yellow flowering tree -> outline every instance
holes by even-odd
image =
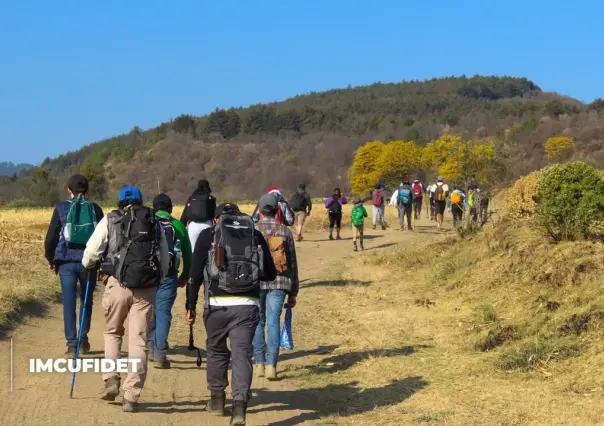
[[[385,144],[379,141],[373,141],[367,143],[359,148],[356,152],[352,166],[349,173],[349,177],[352,191],[356,194],[364,193],[371,190],[375,184],[380,180],[381,172],[377,166],[379,158],[385,148]]]
[[[575,143],[572,137],[561,136],[557,137],[548,138],[544,145],[546,155],[549,162],[562,161],[569,158],[574,150]]]

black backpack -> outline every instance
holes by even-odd
[[[332,214],[337,215],[342,213],[342,207],[341,203],[337,200],[335,199],[334,198],[329,206],[329,214]]]
[[[114,277],[123,285],[128,288],[146,288],[160,285],[162,277],[161,265],[159,255],[159,241],[161,229],[153,211],[147,207],[137,205],[127,207],[116,226],[119,226],[119,248],[115,258]]]
[[[214,216],[216,207],[216,200],[213,196],[206,194],[197,194],[192,196],[187,206],[189,210],[189,220],[193,222],[202,222],[214,220]]]
[[[158,220],[162,227],[163,228],[168,245],[168,249],[170,254],[170,263],[168,275],[174,276],[177,272],[177,254],[175,250],[176,242],[176,234],[172,223],[170,219],[166,218],[162,218],[158,217]]]
[[[219,222],[214,227],[214,242],[209,252],[206,273],[210,281],[217,283],[218,288],[230,294],[246,293],[259,287],[264,265],[262,248],[255,236],[255,226],[253,220],[250,216],[240,214],[238,215],[222,215]]]
[[[305,211],[307,207],[307,205],[306,194],[299,191],[296,191],[292,196],[289,203],[292,210],[297,211]]]

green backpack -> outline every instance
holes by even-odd
[[[81,194],[74,198],[70,202],[70,208],[67,216],[66,223],[63,230],[63,235],[68,246],[81,246],[86,244],[92,235],[97,224],[97,219],[95,210],[93,204],[87,201]]]
[[[353,208],[352,213],[352,224],[356,226],[363,225],[364,223],[364,219],[365,215],[364,212],[364,208],[362,205],[358,205]]]

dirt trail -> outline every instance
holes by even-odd
[[[156,370],[151,366],[141,398],[141,412],[136,414],[122,414],[120,403],[106,403],[98,398],[103,383],[99,373],[78,374],[73,400],[69,398],[71,374],[29,374],[29,358],[64,358],[63,328],[61,306],[53,306],[44,318],[31,318],[12,333],[14,349],[14,391],[10,394],[10,340],[0,342],[0,410],[3,425],[77,425],[141,425],[146,424],[169,425],[173,424],[212,425],[228,424],[228,418],[216,418],[206,413],[204,408],[210,391],[206,390],[205,358],[201,369],[195,366],[195,354],[188,351],[188,329],[183,320],[185,298],[184,291],[180,291],[173,310],[174,316],[169,341],[172,348],[169,354],[172,364],[171,370]],[[298,244],[301,286],[298,311],[305,309],[305,293],[312,290],[303,288],[310,283],[326,279],[330,268],[345,257],[363,254],[353,253],[349,229],[343,231],[343,241],[328,241],[325,233],[307,235],[305,241]],[[263,391],[295,390],[295,386],[285,378],[280,382],[254,381],[254,397],[250,404],[249,425],[265,425],[277,423],[281,425],[300,424],[292,419],[313,413],[286,408],[297,407],[296,403],[281,405],[285,402],[281,397],[277,405],[262,395],[272,393]],[[403,232],[392,228],[385,231],[371,231],[365,245],[367,251],[378,250],[420,237],[415,233]],[[95,293],[95,302],[90,339],[93,352],[85,357],[102,357],[104,322],[99,300],[104,286],[100,285]],[[296,352],[305,352],[304,336],[300,333],[294,336],[297,347],[284,363],[296,363]],[[195,325],[196,346],[204,347],[205,336],[201,322]],[[432,234],[431,222],[419,221],[418,226],[425,237]],[[294,397],[295,392],[283,392]]]

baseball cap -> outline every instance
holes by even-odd
[[[227,214],[240,213],[240,211],[237,205],[233,203],[224,203],[219,205],[218,205],[215,210],[215,217],[217,218],[224,214]]]
[[[443,181],[443,177],[442,176],[438,176],[437,179],[438,182],[442,182]]]
[[[269,193],[262,196],[259,201],[258,206],[261,211],[270,209],[274,211],[276,211],[278,205],[278,201],[276,196],[275,196],[271,193]]]
[[[157,211],[160,210],[166,211],[171,214],[173,207],[172,202],[170,197],[166,194],[165,193],[161,193],[156,196],[153,200],[153,209]]]
[[[68,188],[75,194],[83,194],[87,192],[89,188],[89,183],[86,177],[80,174],[76,174],[71,176],[68,182]]]
[[[141,202],[143,202],[143,197],[141,191],[137,187],[133,186],[125,186],[120,192],[119,197],[119,201],[133,200],[137,200]]]

